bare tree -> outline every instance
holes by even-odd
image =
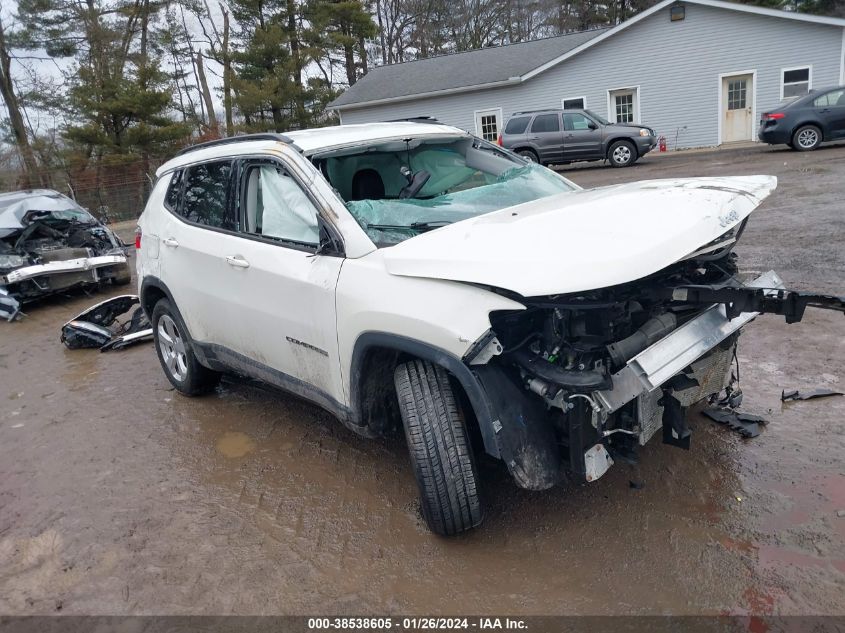
[[[35,155],[29,140],[26,126],[24,121],[23,110],[15,90],[15,83],[12,75],[11,62],[12,58],[11,53],[2,19],[0,19],[0,91],[8,112],[13,135],[19,154],[24,166],[24,188],[30,188],[42,185]]]

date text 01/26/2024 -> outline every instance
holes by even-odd
[[[457,629],[462,630],[524,630],[528,628],[524,620],[515,618],[481,617],[475,618],[413,617],[397,618],[385,617],[336,617],[332,618],[308,618],[308,630],[423,630],[436,631]]]

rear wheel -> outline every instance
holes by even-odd
[[[794,132],[792,139],[792,146],[795,150],[802,151],[810,151],[815,149],[822,143],[822,134],[820,129],[813,125],[803,125]]]
[[[194,352],[193,346],[181,317],[167,299],[161,299],[155,305],[152,315],[152,325],[156,350],[163,370],[170,383],[181,393],[191,396],[207,393],[213,390],[220,380],[220,374],[207,368],[200,364]]]
[[[628,141],[620,140],[613,143],[608,150],[608,158],[613,167],[626,167],[630,165],[636,160],[637,156],[636,150],[633,144]]]
[[[517,154],[530,161],[534,163],[539,163],[539,158],[537,154],[532,150],[528,149],[517,150]]]
[[[446,370],[428,361],[416,360],[397,366],[394,379],[412,465],[420,493],[423,516],[430,529],[439,535],[453,535],[479,525],[484,517],[477,486],[477,475],[465,424],[462,418]]]

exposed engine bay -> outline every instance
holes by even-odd
[[[664,443],[689,449],[691,432],[685,418],[687,407],[727,390],[727,396],[740,397],[731,368],[741,327],[762,312],[782,314],[788,322],[800,321],[806,306],[845,311],[844,298],[786,291],[774,273],[767,273],[745,285],[737,279],[736,255],[730,251],[743,227],[739,226],[735,235],[725,236],[703,254],[680,262],[637,282],[570,295],[518,298],[527,310],[491,313],[491,331],[464,357],[480,380],[498,416],[497,447],[518,484],[529,489],[545,489],[557,483],[566,470],[590,482],[602,476],[617,457],[627,458],[661,429]]]
[[[110,230],[70,199],[58,193],[46,190],[37,190],[0,195],[0,309],[0,315],[10,320],[16,317],[22,303],[70,288],[110,281],[117,284],[129,283],[131,275],[126,259],[125,244]]]

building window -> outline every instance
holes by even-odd
[[[675,4],[670,9],[670,21],[680,21],[685,19],[685,5]]]
[[[501,125],[502,113],[500,108],[486,110],[476,111],[475,115],[476,135],[487,141],[493,142],[497,141]]]
[[[586,109],[586,97],[578,97],[576,98],[566,98],[562,99],[562,105],[563,109]]]
[[[799,67],[801,68],[782,69],[782,81],[781,94],[782,98],[791,98],[803,96],[809,93],[811,86],[811,67]]]
[[[747,98],[747,81],[744,79],[739,79],[737,80],[732,80],[728,82],[728,110],[737,110],[746,108]]]

